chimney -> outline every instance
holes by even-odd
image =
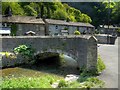
[[[5,16],[7,17],[12,16],[12,10],[10,6],[8,6],[5,11]]]

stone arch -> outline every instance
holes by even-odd
[[[50,52],[53,53],[64,54],[76,60],[77,62],[76,58],[77,57],[72,54],[68,52],[62,50],[56,49],[58,50],[52,49],[47,49],[46,51],[40,50],[42,51],[38,51],[34,54],[36,55],[40,53]]]
[[[46,49],[48,50],[43,51],[45,50],[38,51],[33,55],[36,55],[42,53],[48,52],[53,53],[63,54],[68,56],[72,58],[76,61],[78,65],[75,67],[79,67],[78,60],[77,62],[78,58],[76,56],[69,52],[63,51],[65,50],[55,49]]]

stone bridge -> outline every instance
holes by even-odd
[[[53,37],[49,36],[12,36],[14,37],[8,36],[3,36],[5,37],[0,37],[0,43],[2,46],[2,51],[14,52],[13,51],[14,48],[24,44],[27,45],[31,45],[31,47],[32,47],[36,50],[36,54],[40,53],[49,52],[61,53],[67,55],[71,57],[77,61],[78,65],[79,68],[86,67],[88,69],[94,69],[96,68],[97,60],[97,41],[95,37],[93,36],[61,36],[63,37],[57,36]],[[4,62],[4,58],[2,58],[2,62]]]

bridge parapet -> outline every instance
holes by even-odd
[[[16,36],[12,37],[10,36],[0,37],[0,42],[2,42],[2,51],[7,51],[12,52],[14,48],[19,46],[20,45],[31,45],[31,47],[33,47],[36,51],[37,52],[53,52],[66,54],[71,57],[75,59],[78,63],[78,67],[80,68],[85,67],[88,69],[94,69],[96,68],[97,60],[97,41],[94,36],[88,36],[82,35],[84,36],[62,36],[64,37],[58,36],[53,37],[51,36]],[[4,64],[4,59],[3,62]]]

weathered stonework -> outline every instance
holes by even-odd
[[[85,67],[89,69],[94,69],[96,68],[97,60],[97,39],[96,41],[95,37],[91,36],[73,36],[61,37],[55,36],[57,37],[45,36],[19,36],[11,37],[7,36],[5,37],[0,37],[0,40],[2,40],[2,51],[6,51],[13,52],[13,50],[14,48],[19,46],[20,45],[31,45],[31,47],[33,47],[36,51],[35,55],[36,54],[46,52],[53,52],[62,53],[67,55],[71,57],[77,61],[79,69],[80,68]],[[4,63],[4,58],[2,58],[2,63]],[[20,60],[19,58],[18,61]]]
[[[16,24],[18,29],[16,32],[16,35],[19,36],[24,36],[26,32],[31,31],[35,32],[36,36],[40,36],[38,35],[44,36],[45,34],[45,29],[44,25],[40,24],[42,25],[36,24]]]
[[[99,44],[115,44],[115,41],[117,37],[116,36],[108,35],[110,36],[106,35],[98,34],[100,35],[95,35],[95,36],[97,39]]]

